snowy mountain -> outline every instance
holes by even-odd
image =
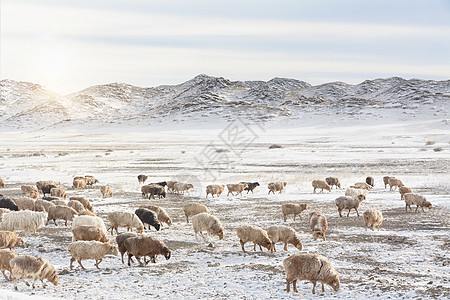
[[[121,83],[93,86],[78,92],[67,95],[58,95],[37,84],[7,80],[0,81],[0,123],[2,128],[32,129],[77,125],[95,124],[95,126],[126,125],[139,125],[146,126],[170,122],[193,121],[231,120],[238,116],[248,120],[297,123],[301,124],[331,122],[329,123],[364,121],[364,122],[397,121],[416,119],[447,119],[450,108],[450,80],[440,81],[412,79],[408,80],[396,77],[384,79],[367,80],[357,85],[352,85],[341,82],[333,82],[315,86],[295,79],[277,78],[267,81],[233,81],[220,77],[200,75],[182,84],[144,88]]]

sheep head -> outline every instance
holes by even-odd
[[[361,194],[356,197],[359,201],[360,202],[361,202],[366,199],[365,195]]]
[[[340,281],[338,275],[339,274],[335,274],[335,275],[331,277],[329,281],[326,283],[329,285],[335,290],[333,291],[338,291],[340,287]]]
[[[105,256],[106,254],[115,255],[115,257],[118,253],[117,249],[116,247],[109,244],[104,244],[106,247],[106,251]]]
[[[167,259],[165,260],[169,260],[171,256],[171,252],[168,248],[167,251],[164,253],[164,257]]]
[[[262,246],[266,248],[270,251],[272,247],[272,241],[270,239],[266,238],[266,240],[265,238],[261,244]]]
[[[19,247],[24,248],[25,246],[25,244],[23,240],[21,239],[23,238],[18,237],[15,244],[15,247]]]
[[[432,206],[431,202],[428,201],[424,201],[423,203],[423,207],[425,207],[431,209],[432,207]]]
[[[144,226],[140,226],[138,227],[137,228],[137,233],[141,233],[142,234],[144,230]]]

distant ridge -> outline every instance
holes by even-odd
[[[334,82],[313,86],[306,82],[294,79],[282,78],[274,78],[268,81],[231,81],[222,77],[214,77],[202,74],[181,84],[144,88],[122,83],[114,83],[92,86],[78,92],[63,96],[50,91],[41,85],[4,79],[0,81],[0,127],[16,129],[37,129],[52,126],[56,128],[60,126],[82,126],[93,122],[100,126],[119,124],[123,126],[150,126],[163,122],[223,120],[231,120],[237,117],[248,120],[276,122],[286,120],[293,122],[324,122],[319,119],[335,122],[343,121],[386,120],[404,120],[418,118],[428,119],[449,118],[450,80],[440,81],[414,79],[408,80],[397,77],[383,79],[367,80],[355,86],[341,82]]]

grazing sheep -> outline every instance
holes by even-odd
[[[9,250],[4,249],[0,250],[0,270],[2,271],[3,275],[7,281],[11,281],[12,280],[11,275],[11,268],[10,263],[11,259],[12,259],[17,256],[14,252],[10,250]],[[9,279],[6,275],[5,271],[9,271],[10,274]]]
[[[86,209],[92,212],[94,212],[93,206],[91,204],[89,200],[84,197],[80,196],[73,196],[68,199],[70,200],[76,200],[80,202],[84,207]]]
[[[148,205],[140,208],[146,208],[150,210],[155,212],[157,214],[157,218],[161,225],[162,227],[162,223],[166,223],[169,226],[173,225],[172,224],[172,220],[164,209],[160,207],[152,205]]]
[[[37,199],[39,198],[39,193],[38,189],[34,186],[30,185],[22,185],[21,188],[22,193],[26,196],[30,198]]]
[[[412,193],[412,192],[411,188],[403,186],[400,186],[398,190],[401,196],[401,200],[404,200],[404,195],[407,193]]]
[[[185,194],[183,193],[187,192],[194,187],[192,184],[182,183],[178,183],[178,182],[174,184],[173,191],[178,194],[180,193]]]
[[[70,207],[66,206],[56,205],[55,207],[51,207],[48,212],[47,223],[47,225],[50,220],[53,220],[55,225],[56,226],[57,226],[56,219],[60,219],[65,221],[65,226],[67,226],[67,221],[73,221],[74,216],[78,215],[77,211],[74,209]]]
[[[32,287],[35,288],[35,281],[39,278],[42,284],[45,289],[46,286],[43,280],[46,279],[54,285],[56,286],[58,283],[58,277],[55,268],[51,265],[44,259],[28,255],[19,255],[10,260],[11,272],[11,278],[14,280],[15,290],[17,290],[17,286],[16,281],[21,278],[28,286],[29,284],[24,280],[27,278],[33,279]]]
[[[148,199],[151,199],[153,197],[155,200],[155,195],[158,195],[159,199],[161,199],[161,195],[164,199],[166,196],[165,187],[157,184],[148,184],[150,185],[145,185],[141,187],[142,196],[143,198],[148,197]]]
[[[351,187],[347,189],[345,195],[346,196],[357,197],[355,196],[362,195],[367,196],[368,192],[368,191],[364,189],[352,188]]]
[[[86,181],[86,185],[91,186],[92,186],[97,183],[99,183],[99,182],[95,177],[90,175],[87,175],[84,177]]]
[[[60,182],[52,181],[37,181],[39,182],[35,182],[37,183],[35,184],[38,190],[42,190],[42,186],[47,185],[51,185],[58,186],[62,184]]]
[[[5,188],[5,184],[3,179],[1,177],[0,179],[0,188]]]
[[[72,223],[72,230],[77,227],[79,226],[86,225],[90,225],[94,226],[98,228],[104,233],[106,234],[106,227],[103,220],[99,217],[86,215],[83,215],[75,217]]]
[[[341,218],[342,216],[341,211],[344,209],[348,209],[349,211],[347,215],[348,218],[351,209],[355,209],[358,216],[359,216],[358,209],[360,204],[364,199],[365,201],[365,196],[363,195],[358,195],[357,197],[343,196],[339,197],[335,199],[335,203],[338,208],[338,211]]]
[[[201,213],[205,212],[206,213],[211,214],[211,213],[208,208],[205,205],[195,202],[191,203],[189,203],[183,206],[183,210],[185,214],[186,218],[186,222],[189,223],[189,217]]]
[[[338,291],[340,287],[340,282],[338,274],[327,259],[323,255],[307,254],[294,254],[283,260],[283,265],[286,272],[286,280],[287,286],[286,291],[290,292],[290,284],[292,281],[294,292],[298,292],[296,285],[297,280],[307,280],[313,283],[312,293],[315,294],[315,287],[317,282],[322,283],[322,292],[325,292],[324,284],[331,286],[336,291]]]
[[[313,193],[316,193],[316,189],[321,189],[321,193],[323,193],[324,188],[330,192],[331,192],[331,188],[330,187],[325,181],[321,180],[313,180],[312,183],[313,189]]]
[[[127,252],[127,250],[124,245],[124,241],[129,238],[132,237],[137,237],[138,235],[134,233],[130,232],[125,232],[127,233],[122,233],[117,235],[116,240],[117,246],[119,251],[121,255],[121,259],[123,264],[124,264],[123,254]]]
[[[275,244],[280,241],[284,242],[284,250],[288,252],[287,245],[289,243],[296,247],[297,249],[302,250],[302,244],[300,238],[296,234],[295,230],[290,227],[282,225],[272,225],[267,230],[268,236],[272,243],[271,252],[276,252]]]
[[[104,198],[108,197],[112,197],[113,196],[113,192],[111,187],[109,186],[101,186],[100,189],[101,194],[102,192],[102,197]]]
[[[0,230],[15,231],[19,230],[23,230],[25,234],[32,232],[36,233],[37,229],[44,226],[47,215],[45,212],[37,212],[25,210],[26,211],[13,211],[2,216],[2,221],[0,224]]]
[[[225,185],[208,185],[206,188],[206,199],[210,193],[214,199],[214,195],[217,195],[219,198],[222,192],[223,193]]]
[[[197,240],[197,233],[201,233],[200,234],[205,241],[205,236],[203,235],[203,231],[207,231],[209,234],[218,236],[222,240],[224,236],[224,229],[221,224],[218,218],[205,212],[203,212],[193,216],[192,219],[193,228],[195,233],[195,237]]]
[[[135,211],[135,213],[139,219],[140,219],[143,224],[147,224],[148,224],[148,228],[150,231],[150,225],[153,226],[158,232],[160,229],[161,225],[159,221],[156,213],[148,209],[142,208],[140,208]],[[145,225],[144,226],[144,230],[145,229]]]
[[[109,239],[108,239],[103,231],[98,228],[94,226],[88,225],[82,225],[76,227],[72,229],[73,236],[72,240],[73,242],[79,240],[89,241],[93,240],[105,243],[109,243]]]
[[[370,185],[372,188],[374,185],[374,178],[369,176],[370,177],[366,177],[366,183]]]
[[[50,201],[44,200],[36,200],[34,210],[37,211],[48,212],[51,206],[52,207],[56,206],[55,204]]]
[[[8,209],[12,211],[18,211],[19,209],[15,202],[12,199],[8,198],[4,198],[0,197],[0,208],[4,208]]]
[[[242,225],[236,229],[237,236],[239,237],[242,250],[246,252],[244,247],[245,243],[250,242],[254,242],[254,251],[256,251],[256,245],[259,245],[260,251],[262,251],[262,246],[266,248],[270,251],[272,248],[272,242],[269,237],[267,233],[261,228],[255,225]]]
[[[336,188],[341,188],[341,185],[339,179],[335,177],[329,177],[325,178],[326,183],[332,188],[334,187],[332,186],[336,186]]]
[[[394,177],[391,177],[388,179],[388,183],[390,187],[390,191],[392,191],[393,186],[394,187],[394,191],[397,187],[405,186],[404,185],[401,180],[398,179]]]
[[[73,188],[78,189],[84,189],[86,187],[87,183],[86,179],[82,178],[78,178],[73,180]]]
[[[239,184],[228,184],[226,185],[228,190],[227,197],[230,194],[234,196],[233,192],[236,192],[236,197],[238,194],[242,195],[242,191],[249,186],[245,183],[241,183]]]
[[[167,192],[172,193],[174,192],[174,187],[177,182],[178,181],[168,181],[166,182],[167,186]]]
[[[300,213],[308,208],[308,205],[304,203],[283,203],[281,207],[282,212],[285,223],[288,215],[294,215],[294,222],[297,215],[298,215],[300,219]]]
[[[70,269],[72,269],[72,263],[76,260],[82,269],[85,270],[85,267],[81,264],[82,260],[91,259],[95,259],[95,266],[98,268],[105,255],[117,255],[117,247],[113,246],[108,243],[104,243],[97,241],[76,241],[69,244],[68,250],[72,256],[70,262]]]
[[[409,207],[411,212],[411,205],[416,205],[416,209],[415,212],[417,212],[418,208],[421,207],[423,212],[424,212],[424,207],[431,209],[432,205],[429,201],[427,201],[425,197],[421,195],[413,193],[406,193],[404,196],[405,201],[406,205],[406,211],[408,211],[408,207]]]
[[[268,193],[269,195],[271,191],[274,195],[276,191],[279,191],[280,195],[284,189],[287,184],[287,182],[275,182],[273,183],[269,183],[268,186],[269,191]]]
[[[309,221],[310,227],[313,232],[313,238],[315,241],[320,237],[322,237],[324,241],[326,241],[325,234],[328,228],[328,224],[326,216],[321,212],[317,211],[314,211],[309,213]]]
[[[78,213],[84,210],[86,210],[85,209],[82,203],[77,200],[69,200],[67,204],[67,206],[72,208]]]
[[[351,188],[360,189],[364,189],[368,191],[370,191],[372,188],[372,186],[364,182],[358,182],[353,185],[349,187]]]
[[[247,192],[247,194],[251,191],[253,195],[253,190],[258,186],[259,186],[261,185],[257,182],[239,182],[242,184],[247,184],[247,186],[244,190],[248,191]]]
[[[46,194],[50,194],[52,188],[57,188],[57,186],[55,185],[43,185],[41,188],[41,189],[45,198]]]
[[[66,199],[67,195],[65,190],[60,188],[52,188],[50,191],[51,196],[56,197],[58,197]]]
[[[374,209],[370,209],[365,211],[363,215],[364,219],[364,222],[366,229],[369,228],[373,231],[375,230],[375,227],[378,227],[378,231],[380,231],[382,222],[383,222],[383,217],[381,211]]]
[[[155,264],[157,255],[164,255],[167,261],[171,256],[171,252],[169,248],[159,239],[148,236],[138,236],[134,237],[129,237],[123,240],[123,245],[128,253],[128,265],[131,266],[131,260],[132,256],[135,256],[141,266],[143,265],[140,259],[141,257],[150,256]]]
[[[385,186],[385,190],[388,184],[388,181],[390,177],[391,176],[385,176],[384,175],[383,180]]]
[[[25,247],[25,245],[22,239],[23,238],[18,237],[16,233],[12,231],[0,231],[0,249],[7,248],[11,249],[17,247]]]
[[[13,200],[16,204],[18,206],[19,210],[34,210],[35,206],[35,200],[31,198],[13,198]]]
[[[144,229],[144,225],[143,224],[137,215],[129,212],[116,211],[118,212],[113,212],[109,213],[107,218],[111,223],[111,234],[113,235],[115,229],[118,234],[118,227],[127,227],[127,231],[133,230],[131,229],[135,227],[138,233],[142,233]]]
[[[144,175],[138,175],[138,182],[141,183],[145,183],[145,182],[148,178],[148,176]]]

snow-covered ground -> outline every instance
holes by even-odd
[[[393,124],[339,127],[326,125],[296,128],[265,127],[250,123],[245,125],[238,120],[221,129],[201,129],[191,130],[189,126],[163,130],[146,129],[88,130],[3,132],[0,153],[0,176],[7,185],[0,193],[10,197],[20,196],[20,185],[47,179],[61,181],[70,195],[84,195],[93,203],[96,213],[105,219],[108,212],[123,210],[132,212],[140,206],[150,202],[165,208],[173,220],[173,226],[145,232],[163,240],[173,252],[169,261],[160,256],[157,262],[144,267],[123,265],[119,257],[107,256],[97,270],[91,261],[84,262],[86,272],[77,267],[73,270],[68,269],[70,257],[67,248],[71,240],[71,231],[63,226],[48,225],[37,232],[23,237],[28,247],[15,249],[16,253],[38,255],[50,261],[57,269],[60,284],[43,289],[39,282],[34,290],[19,283],[19,294],[13,292],[13,284],[0,277],[0,299],[21,299],[23,294],[67,298],[128,299],[149,297],[168,299],[226,299],[317,299],[311,294],[312,284],[304,282],[297,284],[301,295],[286,292],[282,259],[300,251],[290,245],[286,253],[280,243],[275,254],[251,250],[251,244],[246,244],[248,253],[242,253],[235,229],[242,224],[255,224],[265,228],[274,224],[287,224],[296,230],[305,248],[299,252],[325,254],[340,274],[342,288],[337,292],[326,286],[325,298],[379,299],[450,298],[449,212],[450,208],[450,143],[449,124],[444,121],[405,122]],[[369,208],[381,209],[385,219],[382,232],[365,231],[362,216],[357,217],[354,211],[347,217],[340,218],[333,200],[346,192],[345,188],[358,181],[364,181],[367,175],[375,177],[375,186],[361,206],[360,214]],[[209,241],[195,240],[191,224],[186,224],[182,205],[195,201],[206,204],[226,228],[224,240],[209,236]],[[166,180],[188,180],[196,187],[186,196],[169,194],[166,199],[142,200],[137,177],[140,173],[149,175],[148,183]],[[382,179],[384,175],[396,176],[416,192],[424,195],[434,205],[430,211],[407,212],[398,192],[385,189]],[[225,192],[219,199],[205,198],[205,186],[212,183],[228,184],[241,181],[260,182],[254,194],[227,197]],[[115,197],[102,199],[98,187],[84,190],[73,190],[71,184],[74,176],[92,174],[104,185],[112,185]],[[326,242],[313,241],[306,215],[315,209],[326,213],[329,223]],[[284,202],[306,202],[309,207],[300,220],[283,222],[280,206]],[[312,179],[323,179],[328,176],[339,177],[343,188],[313,195],[311,183]],[[286,181],[288,185],[282,194],[267,195],[267,184],[273,181]],[[268,149],[274,142],[283,148]]]

